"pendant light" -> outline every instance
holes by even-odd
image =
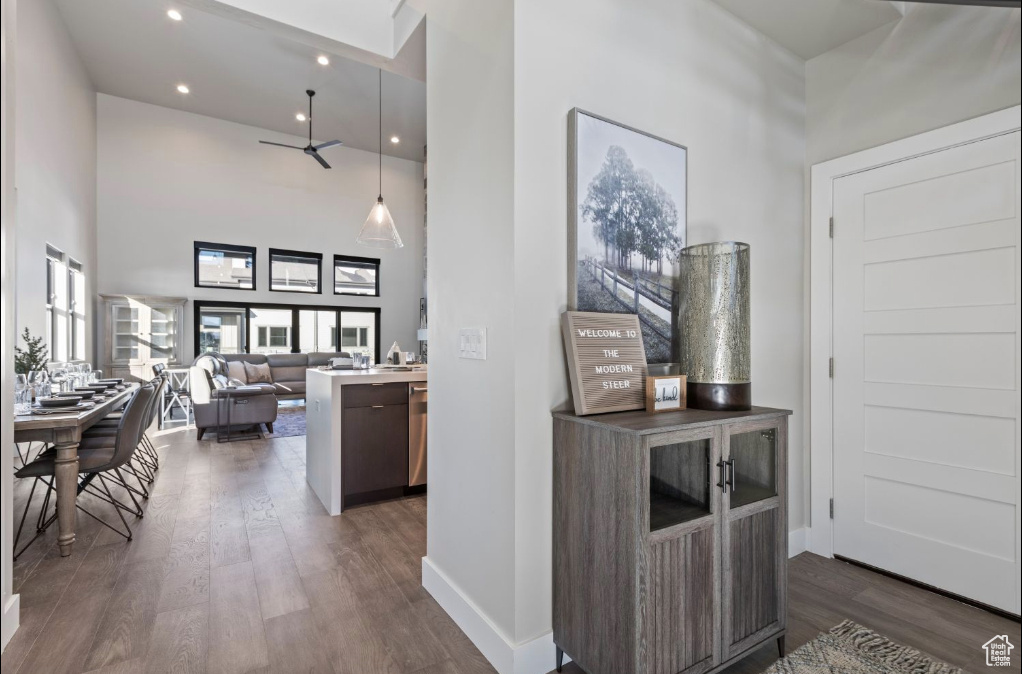
[[[382,146],[383,142],[382,127],[382,68],[379,73],[379,195],[357,238],[357,243],[374,248],[402,248],[403,244],[388,208],[382,196]]]

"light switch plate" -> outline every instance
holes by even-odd
[[[459,330],[459,358],[486,360],[486,328],[463,328]]]

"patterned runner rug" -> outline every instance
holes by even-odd
[[[829,631],[803,645],[767,669],[765,674],[887,674],[963,674],[961,669],[927,656],[914,649],[904,646],[850,620],[846,620]]]

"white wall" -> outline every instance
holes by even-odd
[[[807,165],[813,164],[1015,105],[1020,102],[1020,18],[1022,10],[978,7],[930,6],[907,3],[905,17],[811,60],[806,63],[806,129]]]
[[[96,105],[94,89],[55,5],[49,0],[20,3],[18,8],[19,52],[17,60],[18,80],[16,137],[17,169],[15,183],[18,191],[17,248],[17,327],[19,334],[27,326],[35,337],[46,335],[46,243],[51,244],[83,264],[87,283],[87,297],[93,297],[96,286]],[[86,354],[92,354],[94,306],[87,311]]]
[[[802,62],[745,25],[713,2],[649,2],[640,11],[617,0],[572,0],[553,4],[534,0],[519,0],[515,6],[515,314],[516,330],[516,509],[517,635],[524,640],[550,629],[551,491],[551,409],[570,401],[558,320],[567,303],[566,158],[568,109],[576,106],[688,146],[688,244],[722,240],[749,242],[752,253],[752,386],[754,403],[795,410],[790,436],[790,527],[803,526],[802,463],[802,202],[804,87]]]
[[[429,149],[429,261],[428,265],[430,396],[429,451],[428,558],[494,626],[504,639],[515,642],[514,431],[514,359],[522,354],[514,328],[513,115],[512,47],[513,27],[512,2],[451,1],[430,3],[427,27],[427,145]],[[460,327],[487,327],[488,358],[484,361],[457,358],[458,332]]]
[[[378,250],[357,245],[355,239],[378,194],[378,154],[341,147],[326,149],[322,154],[334,167],[327,171],[301,152],[258,144],[259,139],[302,145],[302,139],[244,125],[100,94],[98,98],[98,151],[99,293],[148,294],[192,299],[365,307],[381,307],[381,348],[384,354],[396,339],[404,350],[416,351],[419,303],[422,292],[423,189],[421,163],[388,157],[383,159],[383,194],[406,246],[397,250]],[[256,291],[194,288],[193,244],[195,240],[257,246]],[[323,253],[322,295],[268,291],[268,249],[272,247]],[[381,258],[381,298],[332,295],[334,253]],[[193,355],[192,305],[186,308],[184,356],[189,362]]]
[[[0,411],[0,447],[9,448],[0,454],[0,557],[0,650],[5,649],[19,624],[19,597],[13,594],[12,551],[13,523],[13,453],[10,449],[13,443],[13,377],[15,333],[15,229],[14,150],[15,92],[16,0],[1,0],[0,5],[0,115],[0,216],[0,313],[2,317],[2,327],[0,357]]]
[[[428,17],[428,131],[430,155],[430,318],[431,380],[429,558],[516,647],[549,640],[551,601],[551,410],[568,403],[569,393],[558,321],[567,303],[566,155],[568,110],[577,106],[689,146],[689,242],[740,239],[752,246],[753,391],[755,403],[795,409],[791,432],[791,526],[798,529],[804,521],[802,482],[802,411],[804,64],[708,0],[645,2],[642,12],[618,0],[516,1],[513,7],[513,38],[508,3],[439,2],[430,5]],[[488,328],[488,361],[457,360],[457,328],[476,325]],[[507,583],[507,545],[513,545],[513,583]]]

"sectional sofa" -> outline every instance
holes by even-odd
[[[344,357],[351,358],[348,352],[315,352],[307,353],[253,354],[222,354],[228,365],[227,377],[236,379],[245,384],[257,383],[250,380],[243,363],[255,365],[268,365],[272,384],[278,399],[300,399],[305,397],[306,389],[306,369],[328,365],[332,358]]]

